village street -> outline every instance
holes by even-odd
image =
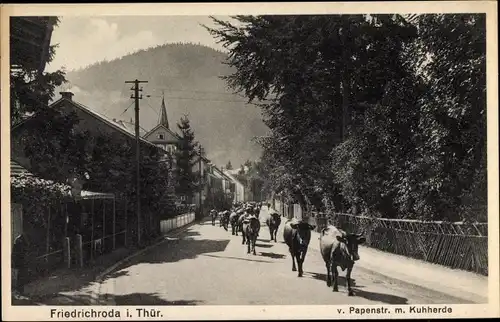
[[[102,298],[106,298],[105,304],[116,305],[286,305],[371,304],[428,304],[471,303],[468,300],[457,298],[421,287],[386,277],[359,265],[354,268],[352,276],[355,281],[356,297],[347,297],[343,276],[346,272],[340,272],[339,292],[334,294],[325,282],[325,267],[317,248],[317,235],[313,235],[310,248],[304,266],[304,277],[298,278],[296,272],[291,272],[291,263],[287,247],[282,241],[282,235],[280,230],[277,243],[269,241],[269,232],[264,223],[267,215],[267,207],[262,207],[260,218],[263,224],[257,247],[257,256],[246,253],[246,246],[241,245],[241,236],[233,236],[218,225],[212,226],[209,220],[193,226],[121,267],[104,279],[100,290]],[[363,250],[359,250],[361,258],[359,263],[363,262]]]

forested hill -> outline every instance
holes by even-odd
[[[206,46],[190,44],[167,44],[137,52],[109,62],[101,62],[80,70],[68,72],[67,78],[75,95],[73,99],[111,118],[130,120],[134,114],[131,96],[131,84],[125,84],[125,81],[137,79],[149,81],[143,87],[143,98],[140,102],[141,106],[141,126],[147,130],[157,125],[163,89],[171,129],[177,130],[176,124],[183,115],[188,114],[197,139],[205,146],[209,158],[216,164],[222,166],[229,160],[236,166],[243,163],[248,159],[255,160],[260,158],[261,148],[251,141],[251,137],[263,135],[267,132],[267,127],[263,124],[259,108],[245,104],[245,100],[228,89],[225,82],[219,76],[228,75],[233,71],[223,63],[227,55]]]

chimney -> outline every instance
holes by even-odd
[[[64,92],[60,92],[60,93],[62,97],[63,98],[67,99],[71,101],[72,101],[72,98],[74,94],[72,92],[66,91]]]

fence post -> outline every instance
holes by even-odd
[[[112,207],[113,215],[113,222],[112,231],[113,237],[112,241],[113,249],[114,251],[116,248],[116,205],[115,198],[113,198],[113,209]]]
[[[77,263],[80,268],[83,267],[83,247],[82,236],[81,234],[77,234],[75,237],[76,241],[76,251]]]
[[[70,241],[69,237],[64,237],[63,240],[63,252],[64,262],[66,267],[69,268],[71,267],[71,256]]]
[[[128,229],[128,224],[127,226],[128,220],[128,203],[126,199],[124,202],[124,239],[124,246],[127,247]]]

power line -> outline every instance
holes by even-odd
[[[148,101],[149,100],[145,100],[145,101],[147,104],[151,109],[152,110],[159,116],[159,115],[158,111],[155,110]],[[148,97],[150,97],[149,95]]]
[[[190,90],[172,89],[154,88],[153,90],[158,90],[174,92],[185,92],[204,93],[212,94],[229,95],[233,95],[242,96],[236,93],[221,92],[211,91]]]
[[[241,101],[235,100],[220,100],[205,98],[198,98],[180,97],[171,97],[165,96],[165,99],[171,99],[186,100],[205,101],[220,102],[239,103],[250,104],[246,101],[240,100]],[[150,96],[153,97],[160,97],[158,96]]]
[[[127,112],[127,110],[135,103],[133,102],[118,116],[120,117]]]

